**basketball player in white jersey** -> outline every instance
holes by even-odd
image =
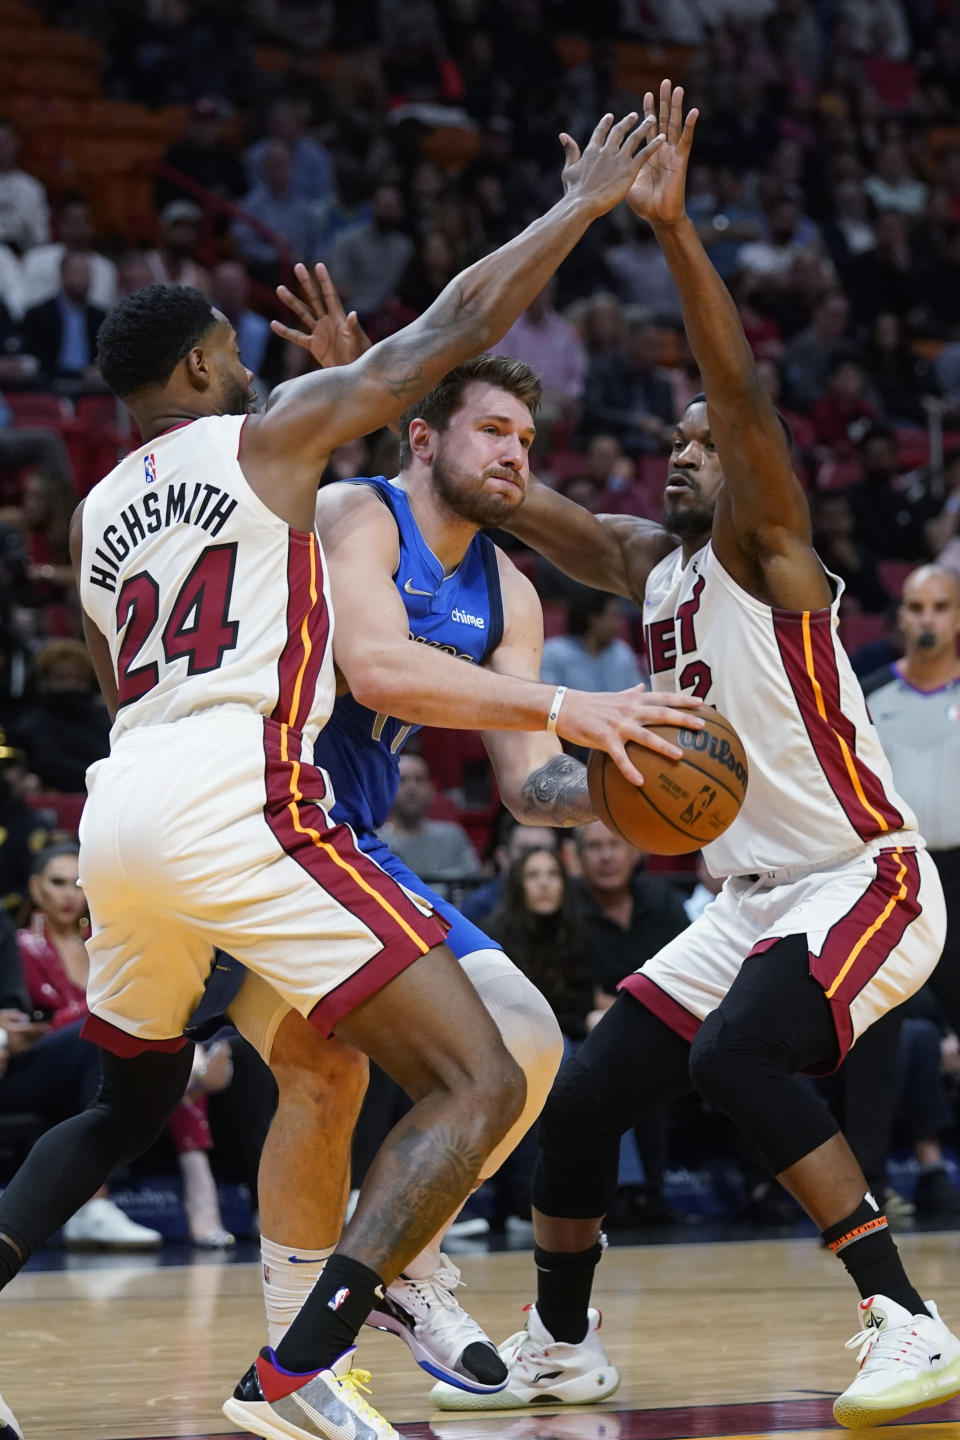
[[[655,229],[682,299],[686,332],[707,392],[687,408],[674,435],[664,507],[666,529],[629,517],[597,517],[537,486],[510,526],[576,578],[642,603],[653,686],[692,693],[715,705],[737,726],[751,763],[744,809],[724,836],[705,850],[707,866],[726,883],[701,918],[621,985],[622,993],[575,1057],[562,1067],[541,1117],[533,1196],[538,1294],[525,1328],[500,1347],[512,1379],[498,1396],[470,1396],[443,1384],[432,1393],[444,1408],[485,1408],[552,1400],[582,1403],[609,1395],[619,1381],[597,1333],[599,1315],[588,1307],[594,1271],[602,1253],[601,1221],[615,1188],[620,1135],[646,1110],[693,1088],[742,1127],[845,1265],[860,1292],[857,1376],[834,1406],[840,1424],[869,1426],[960,1393],[960,1343],[908,1280],[878,1204],[828,1110],[796,1074],[832,1070],[869,1024],[920,987],[937,963],[944,937],[943,893],[911,812],[897,793],[857,683],[835,633],[842,583],[826,573],[812,548],[807,504],[791,468],[785,433],[761,383],[735,307],[684,211],[685,174],[697,112],[682,120],[682,92],[664,82],[659,95],[659,130],[668,140],[634,187],[628,202]],[[790,1320],[790,1344],[804,1344]]]
[[[278,1350],[262,1353],[224,1409],[237,1425],[263,1437],[394,1437],[393,1428],[368,1404],[351,1364],[354,1337],[376,1298],[467,1194],[483,1161],[522,1110],[525,1082],[486,1011],[446,948],[438,916],[360,851],[348,827],[332,825],[329,778],[312,764],[313,743],[333,704],[332,616],[324,560],[313,528],[317,483],[330,449],[395,418],[457,363],[505,332],[595,218],[620,200],[656,149],[640,150],[650,125],[633,115],[616,124],[607,116],[567,177],[566,197],[524,233],[456,278],[420,320],[343,370],[319,372],[277,389],[265,414],[249,416],[251,375],[240,363],[234,330],[200,293],[185,287],[149,287],[122,300],[103,325],[98,358],[104,379],[127,404],[145,441],[91,492],[73,520],[71,542],[88,642],[114,721],[111,756],[92,769],[81,837],[83,882],[92,914],[88,1033],[104,1050],[104,1083],[96,1106],[45,1136],[6,1192],[0,1210],[0,1283],[10,1278],[31,1252],[121,1162],[144,1147],[187,1083],[191,1057],[181,1032],[201,996],[216,946],[237,956],[325,1034],[334,1032],[374,1058],[416,1102],[382,1146],[344,1239]],[[660,706],[635,691],[619,696],[574,698],[561,730],[582,743],[600,743],[627,767],[624,740],[646,737],[641,718]],[[476,704],[490,728],[552,729],[553,688],[478,671]]]

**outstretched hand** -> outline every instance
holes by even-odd
[[[662,141],[653,152],[648,163],[639,173],[629,192],[628,203],[635,214],[653,224],[674,225],[685,217],[685,186],[687,169],[698,112],[695,108],[683,119],[683,89],[666,79],[661,83],[658,102],[650,91],[644,96],[644,112],[647,121],[656,123],[655,135]]]
[[[275,320],[271,320],[271,328],[275,334],[308,350],[319,365],[329,368],[350,364],[369,349],[372,343],[360,325],[356,311],[345,312],[338,293],[324,265],[317,263],[312,274],[305,264],[296,264],[295,272],[305,298],[301,299],[284,285],[277,286],[277,295],[304,327],[299,330]]]
[[[626,195],[663,141],[660,137],[644,144],[656,131],[656,118],[649,116],[638,123],[638,112],[631,112],[615,124],[612,114],[605,115],[595,129],[582,153],[574,139],[564,132],[559,137],[565,153],[565,160],[562,177],[565,194],[586,202],[598,217],[614,208]]]

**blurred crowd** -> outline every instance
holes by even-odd
[[[359,7],[339,0],[51,0],[37,9],[102,45],[102,95],[146,107],[182,107],[182,124],[155,172],[153,225],[105,230],[95,194],[45,187],[28,167],[29,135],[0,114],[0,779],[0,896],[25,936],[52,924],[39,900],[38,855],[75,833],[86,767],[106,752],[109,726],[81,636],[67,541],[72,506],[135,438],[96,375],[96,332],[117,297],[150,282],[196,284],[231,320],[262,397],[310,361],[269,328],[295,260],[322,261],[375,340],[416,318],[460,269],[512,236],[560,195],[560,129],[583,140],[600,114],[633,109],[666,65],[700,110],[688,207],[737,302],[765,384],[789,424],[822,558],[846,581],[842,632],[864,677],[902,653],[896,610],[906,574],[926,560],[960,571],[960,16],[951,0],[599,0],[586,11],[567,0],[385,0]],[[713,893],[706,871],[685,873],[680,890],[597,826],[560,845],[554,832],[494,826],[490,774],[439,774],[432,755],[407,755],[389,842],[424,877],[449,884],[546,992],[573,1046],[597,1019],[623,975],[674,934]],[[677,295],[653,235],[623,207],[599,222],[496,349],[528,361],[544,378],[545,398],[534,455],[537,474],[595,511],[657,515],[672,424],[700,384],[684,338]],[[572,590],[554,571],[514,549],[545,597],[548,625],[544,678],[587,688],[621,688],[644,676],[637,619],[617,601]],[[645,1183],[632,1198],[634,1218],[670,1212],[663,1198],[669,1116],[636,1135]],[[326,478],[392,471],[394,442],[383,433],[334,453]],[[2,999],[0,1066],[23,1064],[4,1017],[18,1010],[34,1027],[55,1024],[21,986]],[[943,1046],[944,1097],[959,1067],[948,1021],[933,1015],[927,1045]],[[749,1205],[781,1204],[731,1138]],[[496,1203],[506,1215],[525,1215],[514,1178]],[[938,1182],[936,1207],[960,1213],[960,1194]],[[463,816],[478,791],[485,818]],[[207,1205],[200,1229],[223,1230]],[[955,1124],[946,1098],[937,1124]]]

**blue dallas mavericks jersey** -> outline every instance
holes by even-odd
[[[449,577],[424,540],[413,517],[405,490],[382,477],[347,482],[371,486],[393,514],[399,533],[399,563],[394,579],[407,611],[410,639],[439,648],[465,661],[480,664],[498,647],[503,634],[503,615],[497,557],[494,543],[483,533],[476,535],[457,570]],[[360,831],[375,829],[384,823],[392,806],[398,783],[398,756],[410,734],[420,728],[363,707],[348,693],[337,698],[331,717],[319,734],[315,749],[315,763],[329,773],[337,801],[331,817]]]

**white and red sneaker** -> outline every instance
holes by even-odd
[[[832,1410],[838,1423],[850,1429],[877,1425],[926,1407],[937,1405],[960,1393],[960,1341],[944,1324],[933,1301],[925,1302],[928,1313],[911,1315],[907,1309],[884,1296],[878,1295],[860,1301],[858,1311],[862,1329],[847,1342],[847,1348],[859,1347],[857,1376],[835,1402]]]
[[[600,1311],[589,1309],[587,1335],[577,1344],[556,1341],[545,1328],[534,1305],[527,1305],[527,1323],[525,1329],[508,1338],[498,1349],[509,1375],[506,1387],[495,1394],[471,1394],[445,1383],[434,1385],[430,1397],[438,1408],[449,1410],[484,1410],[513,1408],[536,1404],[589,1404],[603,1400],[615,1392],[620,1382],[619,1374],[612,1364],[598,1335],[601,1320]]]

